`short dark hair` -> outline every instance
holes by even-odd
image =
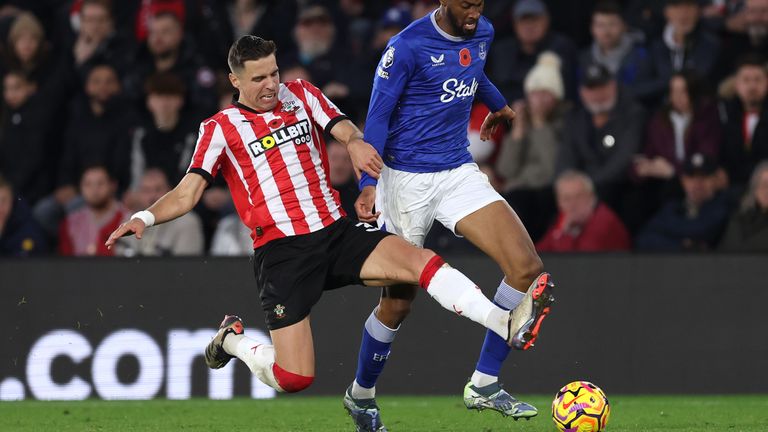
[[[623,18],[621,5],[617,1],[613,0],[600,0],[595,6],[593,10],[593,15],[599,14],[612,15],[617,15],[621,18]]]
[[[172,72],[157,72],[152,75],[146,80],[144,88],[146,95],[154,94],[177,96],[184,96],[186,92],[186,88],[182,79]]]
[[[112,4],[111,0],[83,0],[83,1],[80,7],[80,14],[87,5],[93,5],[100,6],[106,10],[111,18],[112,12]]]
[[[768,75],[768,63],[763,55],[754,51],[753,53],[748,53],[740,57],[737,61],[735,72],[737,72],[744,67],[755,67],[762,68]]]
[[[264,39],[260,37],[251,35],[245,35],[234,42],[229,51],[228,58],[228,64],[231,71],[234,72],[243,68],[246,61],[253,60],[259,60],[275,53],[277,49],[276,45],[273,41]]]

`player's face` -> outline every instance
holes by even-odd
[[[229,77],[233,86],[238,89],[240,93],[239,102],[257,111],[262,112],[271,111],[276,107],[278,100],[277,94],[279,87],[280,77],[275,55],[273,54],[257,60],[250,60],[246,61],[243,68],[235,73],[230,73]]]
[[[484,4],[484,0],[454,0],[445,2],[446,10],[446,15],[454,31],[453,33],[458,36],[469,37],[473,36],[476,32],[478,23],[483,10]]]

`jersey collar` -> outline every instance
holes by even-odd
[[[430,20],[433,26],[438,33],[445,38],[451,41],[458,42],[464,41],[465,39],[461,37],[451,35],[447,33],[441,29],[436,21],[436,17],[437,9],[430,14]],[[479,20],[478,23],[479,25]]]

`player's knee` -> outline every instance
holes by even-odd
[[[282,390],[288,393],[293,393],[301,391],[309,387],[314,380],[314,376],[305,376],[292,373],[283,369],[275,362],[273,365],[273,373],[276,381]]]

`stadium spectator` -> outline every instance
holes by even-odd
[[[514,104],[513,108],[517,114],[514,126],[504,139],[496,163],[496,171],[502,179],[502,190],[504,196],[524,223],[532,238],[537,239],[542,235],[555,211],[551,188],[554,178],[558,150],[563,139],[563,124],[569,105],[563,101],[564,89],[559,68],[559,59],[554,53],[543,53],[525,80],[526,100]]]
[[[504,139],[499,157],[496,164],[496,171],[505,181],[503,189],[506,192],[519,189],[537,189],[550,186],[554,179],[557,154],[562,138],[563,123],[566,106],[563,102],[564,88],[559,69],[559,59],[554,53],[544,53],[540,56],[537,64],[526,77],[525,84],[526,99],[517,103],[514,108],[517,114],[514,127]]]
[[[667,200],[680,190],[677,179],[685,162],[691,154],[698,153],[705,154],[714,159],[718,157],[722,141],[722,130],[715,104],[706,98],[701,87],[701,83],[692,71],[674,73],[669,84],[669,101],[651,119],[647,127],[644,147],[642,152],[633,159],[632,173],[636,183],[628,195],[628,206],[632,209],[624,212],[625,222],[633,233],[640,228],[660,207]]]
[[[724,142],[722,147],[720,159],[732,185],[741,189],[747,182],[750,174],[759,161],[768,159],[768,71],[764,57],[755,55],[746,57],[741,61],[736,73],[735,80],[736,97],[724,102],[721,112],[724,129]]]
[[[562,172],[567,169],[575,169],[585,172],[594,182],[598,197],[617,211],[621,206],[622,195],[629,179],[628,175],[633,156],[638,153],[640,149],[645,117],[643,109],[632,100],[627,93],[621,90],[615,79],[603,65],[593,64],[585,69],[580,88],[581,99],[583,107],[575,111],[566,122],[566,135],[558,155],[557,172]]]
[[[133,56],[134,49],[130,42],[120,35],[116,30],[111,8],[111,2],[107,0],[83,0],[80,5],[77,25],[74,29],[75,33],[71,46],[75,67],[80,71],[80,75],[84,75],[94,64],[107,62],[115,66],[119,72],[127,69]]]
[[[69,124],[64,137],[64,145],[59,174],[59,189],[56,193],[71,197],[75,195],[74,186],[82,175],[84,167],[95,165],[104,165],[116,178],[121,189],[128,186],[128,159],[130,131],[135,122],[133,110],[124,103],[117,71],[109,64],[97,64],[88,72],[84,87],[84,92],[71,103]],[[64,188],[68,188],[70,193],[64,193]]]
[[[116,229],[130,214],[116,199],[116,183],[105,166],[92,166],[84,170],[80,184],[80,190],[85,206],[67,215],[60,225],[59,232],[59,254],[65,256],[112,256],[115,252],[108,249],[104,244],[112,231]]]
[[[584,70],[589,64],[598,63],[604,66],[616,77],[618,82],[626,86],[631,86],[637,79],[640,67],[649,54],[636,34],[628,32],[627,26],[623,18],[620,4],[612,0],[605,0],[598,3],[593,11],[591,24],[592,44],[581,52],[579,60],[580,71]]]
[[[164,172],[169,181],[175,184],[185,175],[198,135],[199,118],[183,109],[185,104],[185,88],[182,79],[170,72],[158,72],[149,77],[145,85],[146,105],[149,115],[133,133],[131,148],[131,186],[135,189],[147,168],[159,168]]]
[[[724,192],[717,190],[717,165],[712,158],[703,154],[697,153],[691,155],[684,166],[680,179],[685,195],[683,199],[675,199],[667,202],[642,230],[636,239],[636,247],[641,250],[670,251],[696,251],[711,250],[716,246],[726,224],[730,210],[729,202]]]
[[[349,218],[356,219],[356,212],[354,208],[355,201],[359,194],[358,184],[349,154],[344,146],[334,140],[329,140],[327,144],[327,150],[329,162],[329,174],[331,185],[339,194],[342,207]]]
[[[33,81],[23,71],[10,71],[3,78],[3,105],[0,135],[0,171],[13,186],[17,193],[32,204],[50,192],[50,178],[45,162],[47,129],[41,125],[46,125],[53,114],[53,110],[38,90],[37,83]]]
[[[531,68],[535,65],[539,55],[546,50],[554,52],[561,58],[561,73],[565,87],[566,98],[573,100],[576,96],[576,79],[577,51],[572,42],[562,35],[550,29],[550,20],[548,11],[542,0],[519,0],[513,10],[513,16],[515,36],[500,39],[492,44],[488,70],[489,77],[498,87],[506,99],[510,103],[524,98],[524,80]]]
[[[576,171],[566,171],[559,175],[555,183],[556,196],[559,213],[556,221],[541,240],[535,244],[539,252],[588,252],[629,250],[631,245],[629,234],[619,218],[609,207],[599,201],[596,195],[592,181],[586,174]]]
[[[16,70],[24,72],[34,81],[39,83],[43,80],[51,78],[49,74],[52,63],[52,55],[51,48],[47,43],[45,37],[45,31],[39,20],[32,14],[28,12],[21,12],[15,17],[8,31],[7,46],[2,50],[3,56],[3,66],[5,71]]]
[[[718,77],[723,77],[730,73],[744,55],[754,52],[768,52],[768,0],[745,0],[743,11],[740,15],[741,19],[738,26],[725,35],[723,43],[723,55],[719,70]]]
[[[48,246],[43,232],[33,217],[31,212],[24,200],[14,195],[12,185],[0,176],[0,257],[7,256],[28,256],[46,254]]]
[[[189,212],[165,224],[146,230],[141,240],[131,237],[122,238],[117,244],[115,255],[128,256],[175,256],[202,255],[204,251],[204,239],[201,219],[193,212]],[[147,208],[172,189],[163,170],[156,168],[149,168],[140,179],[136,195],[138,196],[137,205],[132,211]]]
[[[296,51],[286,54],[280,61],[287,66],[300,65],[306,69],[312,78],[314,83],[335,103],[344,111],[352,113],[362,111],[367,104],[367,94],[365,90],[370,87],[370,76],[357,71],[357,63],[352,61],[344,51],[340,48],[341,44],[336,37],[337,29],[330,13],[326,7],[316,2],[302,8],[299,12],[297,22],[293,32],[297,47]]]
[[[720,249],[726,251],[753,252],[768,252],[768,161],[762,161],[754,170],[750,183],[748,192],[745,197],[740,211],[732,216],[720,245]]]
[[[120,99],[120,84],[115,69],[107,64],[97,64],[87,74],[83,95],[79,95],[73,100],[69,109],[69,118],[62,142],[61,156],[58,162],[56,187],[53,193],[38,202],[34,209],[35,216],[49,235],[55,237],[60,221],[64,214],[72,212],[83,205],[82,198],[78,195],[76,186],[86,167],[97,165],[102,165],[115,174],[121,189],[127,187],[129,179],[129,166],[126,162],[130,153],[130,128],[134,123],[132,110]]]
[[[133,66],[124,79],[125,93],[135,99],[143,95],[142,89],[147,78],[157,72],[172,72],[183,78],[187,92],[187,100],[195,106],[200,112],[209,113],[214,111],[217,106],[215,73],[204,63],[201,56],[197,52],[192,39],[184,37],[183,23],[176,13],[168,12],[160,12],[149,21],[148,36],[145,44],[140,47]]]
[[[361,53],[357,61],[361,66],[361,69],[367,72],[360,75],[365,77],[361,86],[366,89],[366,94],[371,94],[373,82],[369,76],[371,71],[375,70],[390,39],[405,28],[411,21],[411,14],[406,10],[402,8],[391,8],[387,12],[378,22],[366,50]]]
[[[664,14],[666,22],[662,35],[655,38],[650,45],[649,56],[641,67],[638,79],[633,89],[638,98],[651,106],[657,106],[662,100],[670,78],[676,72],[688,69],[695,70],[702,76],[708,76],[715,68],[718,58],[721,44],[718,38],[699,25],[701,10],[697,0],[667,0],[664,9]]]

